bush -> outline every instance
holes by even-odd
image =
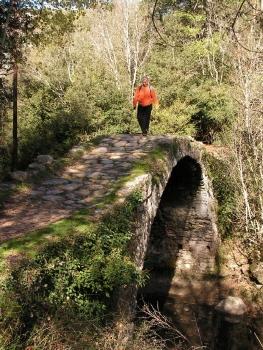
[[[127,246],[132,234],[132,217],[136,208],[140,202],[140,196],[135,193],[128,199],[126,204],[115,209],[114,213],[106,217],[98,227],[91,229],[84,235],[73,235],[62,241],[46,245],[34,260],[25,262],[13,271],[5,286],[2,309],[5,321],[1,325],[1,337],[5,336],[4,328],[9,324],[14,324],[12,337],[18,336],[23,343],[30,335],[31,331],[41,320],[58,313],[73,314],[83,320],[98,322],[104,319],[114,306],[114,298],[119,287],[135,282],[141,284],[143,280],[141,275],[129,256]],[[9,301],[15,306],[16,313],[10,313]]]
[[[206,153],[204,159],[209,176],[212,181],[213,191],[218,203],[218,225],[222,238],[227,238],[233,234],[233,228],[235,224],[237,218],[236,218],[238,202],[238,189],[229,164],[225,161],[217,159],[213,157]]]
[[[211,81],[206,81],[200,85],[192,88],[190,91],[191,99],[191,104],[196,105],[196,112],[192,116],[191,121],[195,126],[197,131],[196,135],[196,139],[209,144],[213,143],[220,135],[224,130],[230,127],[233,121],[233,104],[231,100],[229,88],[225,84],[217,85]]]

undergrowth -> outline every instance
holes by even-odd
[[[238,196],[237,185],[234,179],[231,175],[231,169],[229,164],[225,161],[215,158],[207,153],[205,153],[203,158],[210,180],[212,181],[213,191],[218,203],[218,227],[222,238],[226,238],[231,237],[233,233],[233,229],[236,221],[236,217],[238,202]]]
[[[99,349],[95,343],[101,344],[102,339],[94,341],[91,330],[96,326],[98,330],[113,317],[119,288],[134,283],[143,285],[144,277],[134,264],[128,252],[128,245],[133,233],[133,217],[142,200],[140,193],[135,191],[121,206],[116,206],[111,214],[106,215],[100,223],[95,224],[88,221],[89,215],[86,211],[23,237],[4,243],[0,252],[3,262],[7,253],[21,254],[23,258],[13,266],[9,276],[2,282],[0,306],[2,317],[0,321],[0,350],[23,349],[77,349]],[[124,177],[115,186],[112,195],[108,198],[104,198],[104,204],[114,201],[118,189],[129,179],[137,176],[142,173],[151,173],[155,182],[160,178],[166,154],[170,151],[170,147],[162,146],[148,153],[146,157],[136,163],[128,176]],[[153,349],[151,341],[145,340],[145,349]],[[137,341],[132,348],[137,349],[141,341]],[[69,340],[64,337],[67,332]]]
[[[127,247],[132,235],[133,222],[132,218],[142,199],[137,192],[131,195],[123,205],[118,207],[98,225],[89,227],[85,234],[69,234],[61,240],[45,245],[33,259],[21,262],[19,266],[13,269],[9,277],[2,287],[1,300],[0,304],[2,317],[0,323],[0,344],[3,350],[11,350],[13,345],[17,349],[22,349],[34,335],[35,330],[44,320],[53,319],[54,315],[74,315],[74,319],[80,319],[87,322],[91,320],[96,323],[101,323],[114,307],[114,301],[119,287],[135,282],[140,285],[143,281],[143,277],[134,264],[129,256]]]

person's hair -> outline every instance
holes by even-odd
[[[147,79],[148,83],[150,81],[149,77],[145,75],[144,75],[141,80],[142,83],[144,79]]]

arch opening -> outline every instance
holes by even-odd
[[[199,206],[200,201],[199,199],[202,186],[202,171],[201,167],[197,161],[187,155],[179,161],[173,169],[164,191],[154,220],[152,226],[144,264],[144,269],[149,272],[150,277],[147,285],[139,294],[143,295],[143,298],[161,307],[167,300],[173,279],[178,270],[183,269],[189,265],[187,262],[187,254],[189,255],[191,251],[190,239],[192,234],[192,224],[196,219],[196,215],[192,216],[196,211],[196,206]]]

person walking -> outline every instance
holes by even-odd
[[[137,88],[134,95],[133,102],[133,107],[135,110],[137,106],[137,119],[142,132],[142,136],[146,136],[149,130],[150,121],[152,108],[153,104],[158,106],[159,103],[156,92],[150,84],[148,76],[144,76],[141,83]]]

